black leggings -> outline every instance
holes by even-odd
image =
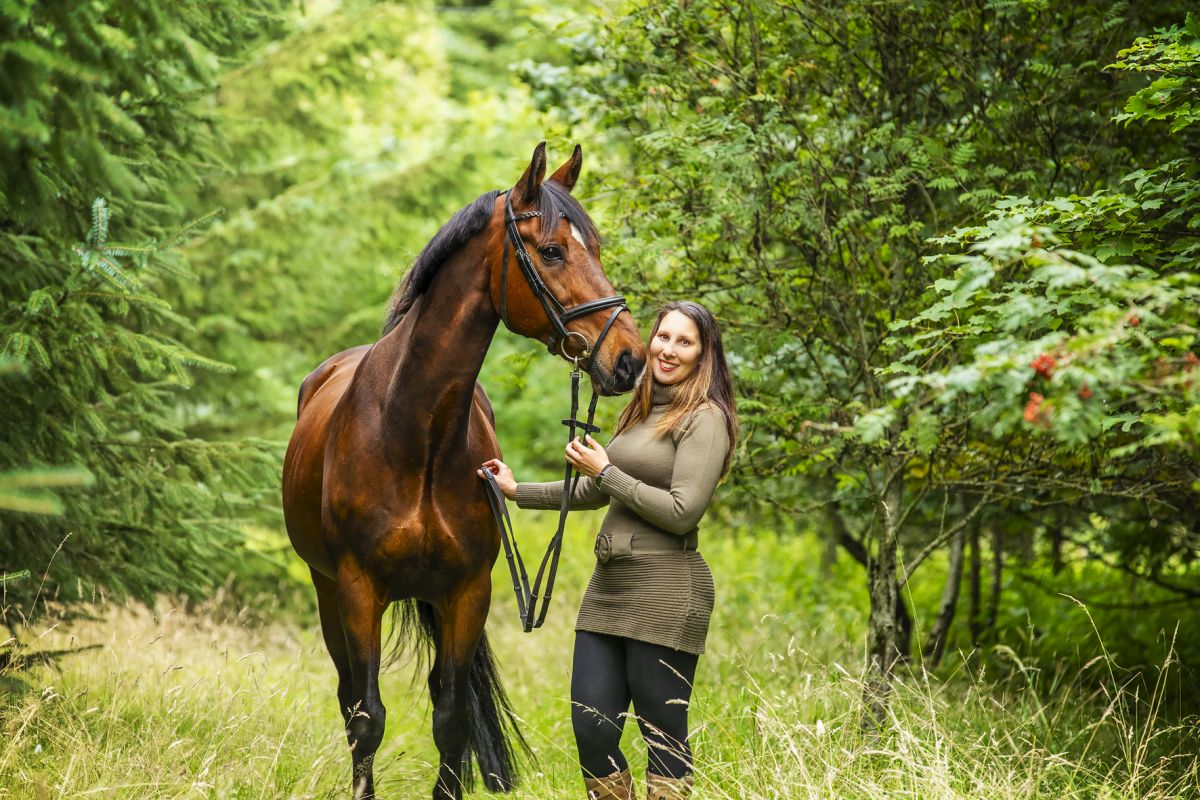
[[[619,748],[626,713],[632,700],[639,725],[648,748],[650,773],[681,779],[692,772],[691,751],[688,742],[687,714],[698,656],[657,645],[622,637],[578,631],[575,640],[571,690],[573,727],[584,778],[599,778],[628,768],[628,763]]]

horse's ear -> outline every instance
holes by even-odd
[[[546,142],[542,141],[536,147],[528,167],[513,189],[513,197],[514,205],[530,206],[534,204],[538,195],[538,190],[544,179],[546,168]]]
[[[555,181],[565,187],[569,193],[574,187],[580,174],[582,166],[582,150],[581,146],[577,144],[570,159],[556,170],[550,179]]]

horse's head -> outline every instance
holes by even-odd
[[[515,186],[497,199],[492,228],[495,233],[492,264],[491,295],[497,311],[511,330],[547,344],[553,352],[586,367],[598,392],[609,395],[630,391],[645,365],[644,347],[635,323],[603,271],[600,260],[598,232],[585,211],[571,194],[582,168],[582,149],[576,145],[572,157],[546,180],[545,142],[535,148],[530,164]]]

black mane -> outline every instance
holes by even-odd
[[[454,214],[425,246],[393,293],[388,305],[388,312],[382,331],[383,336],[395,328],[414,303],[428,288],[433,278],[447,259],[487,226],[492,216],[496,198],[502,193],[498,189],[484,194]],[[582,207],[563,186],[555,181],[548,180],[541,183],[537,205],[543,220],[556,220],[562,215],[581,232],[590,248],[599,245],[599,235],[594,223]],[[542,224],[539,246],[547,244],[554,236],[557,226]]]

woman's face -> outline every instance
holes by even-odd
[[[690,318],[678,311],[670,311],[663,317],[655,334],[650,341],[648,353],[655,379],[660,383],[666,385],[678,384],[689,376],[694,370],[699,362],[702,352],[698,328]]]

